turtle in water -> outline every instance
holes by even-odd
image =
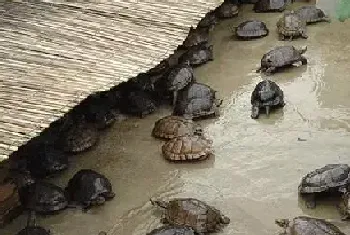
[[[25,186],[20,188],[19,192],[21,203],[26,209],[33,210],[38,213],[45,214],[51,214],[59,211],[64,209],[68,207],[68,201],[64,190],[60,187],[51,183],[40,181]]]
[[[338,227],[331,223],[326,221],[323,219],[314,218],[305,216],[300,216],[293,218],[293,222],[288,219],[276,219],[275,222],[276,224],[284,229],[284,233],[282,234],[297,235],[345,235]],[[287,232],[288,227],[289,231]]]
[[[177,137],[187,135],[200,135],[202,134],[202,130],[199,124],[195,124],[191,119],[187,119],[183,117],[171,115],[168,115],[156,121],[154,127],[152,131],[152,136],[157,137],[155,138],[170,139]]]
[[[238,5],[226,0],[216,9],[216,11],[217,17],[223,19],[228,18],[232,18],[238,15],[239,11]]]
[[[224,224],[230,224],[230,219],[222,214],[221,211],[211,206],[204,202],[197,199],[191,198],[176,198],[169,201],[157,200],[151,200],[152,205],[155,205],[165,209],[165,213],[161,222],[165,224],[174,225],[179,225],[188,226],[192,228],[195,232],[197,234],[203,235],[212,232],[216,232],[222,230]]]
[[[333,193],[338,192],[346,194],[347,192],[350,180],[350,167],[346,164],[328,164],[323,167],[312,171],[302,178],[300,185],[298,187],[299,194],[306,199],[306,204],[307,208],[316,208],[316,194],[325,193]]]
[[[103,205],[106,200],[110,200],[114,198],[115,194],[112,189],[112,186],[109,180],[103,175],[93,170],[89,169],[82,169],[77,172],[69,181],[67,186],[65,189],[67,193],[70,202],[76,203],[82,205],[84,210],[96,205]]]
[[[300,36],[301,37],[307,39],[308,37],[306,33],[307,32],[305,20],[301,19],[300,16],[293,11],[289,11],[291,12],[285,12],[281,18],[276,22],[277,28],[278,34],[279,34],[282,40],[284,40],[288,37],[291,42],[293,40],[292,39]]]
[[[67,120],[61,130],[60,133],[58,142],[64,151],[70,153],[77,153],[85,151],[96,145],[99,139],[99,135],[97,127],[93,124],[86,121],[83,115],[76,117],[67,117]]]
[[[307,6],[303,6],[294,12],[299,15],[300,18],[306,22],[306,24],[310,24],[312,23],[324,21],[326,22],[330,22],[331,20],[324,12],[324,11],[318,8],[314,5],[311,5]]]
[[[209,28],[209,30],[212,30],[215,26],[217,24],[217,20],[215,11],[213,10],[209,12],[208,12],[203,19],[199,22],[197,27],[202,28]]]
[[[207,159],[212,153],[212,140],[208,139],[203,136],[193,135],[186,135],[182,136],[176,137],[167,141],[162,147],[162,151],[163,155],[167,160],[172,161],[199,161]]]
[[[167,77],[167,88],[168,90],[173,92],[173,105],[175,105],[177,98],[178,91],[183,89],[189,84],[195,81],[193,69],[189,64],[189,61],[187,61],[187,64],[181,64],[172,69]]]
[[[195,29],[191,28],[188,35],[181,46],[180,47],[184,49],[187,49],[193,46],[203,43],[207,43],[209,40],[209,27],[203,28],[198,27]]]
[[[253,10],[258,13],[263,12],[282,12],[286,9],[287,3],[287,1],[285,0],[258,0],[254,5]]]
[[[34,211],[30,211],[28,216],[27,223],[26,227],[18,232],[16,235],[49,235],[51,234],[50,230],[48,230],[41,226],[36,225],[36,216]]]
[[[295,67],[298,62],[300,62],[304,65],[308,64],[307,63],[307,59],[301,54],[303,54],[307,51],[307,47],[306,46],[302,48],[299,50],[297,49],[293,46],[278,46],[264,54],[261,60],[261,65],[259,69],[258,68],[256,72],[260,72],[261,71],[266,73],[269,74],[276,72],[277,69],[280,68],[288,66],[295,65]]]
[[[282,90],[280,88],[275,82],[269,80],[265,80],[260,82],[255,86],[254,92],[253,90],[251,97],[251,101],[252,109],[251,118],[256,119],[258,119],[260,114],[261,109],[265,109],[266,111],[266,115],[268,116],[271,108],[280,108],[285,106],[284,99],[284,94]]]
[[[216,91],[209,86],[205,84],[195,82],[188,85],[183,89],[179,91],[176,103],[174,107],[173,115],[184,116],[190,118],[196,118],[212,116],[220,116],[219,107],[222,103],[222,100],[216,98]]]
[[[210,45],[206,43],[201,43],[188,49],[179,59],[180,64],[188,64],[188,62],[191,66],[196,67],[206,63],[209,61],[213,61],[214,60],[213,51],[213,45]]]
[[[162,226],[151,231],[152,232],[145,234],[148,235],[195,235],[195,234],[192,228],[188,226],[167,225],[166,225],[164,225]]]
[[[264,37],[268,35],[269,33],[269,31],[265,23],[261,21],[257,20],[247,20],[249,21],[245,21],[239,24],[238,27],[235,27],[235,33],[238,39],[245,39],[249,40],[250,39]]]

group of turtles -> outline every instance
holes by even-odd
[[[214,59],[213,46],[209,44],[209,33],[217,22],[217,19],[231,18],[237,16],[240,3],[254,3],[254,11],[259,12],[285,11],[288,0],[225,0],[223,4],[205,16],[195,29],[191,28],[189,34],[183,43],[175,52],[152,69],[133,78],[107,91],[96,93],[89,97],[60,120],[52,124],[50,128],[21,148],[11,158],[11,168],[13,173],[10,178],[18,187],[22,204],[29,212],[27,227],[20,231],[18,235],[50,235],[49,231],[35,224],[35,213],[53,213],[69,207],[81,206],[85,209],[95,205],[99,205],[115,197],[111,184],[105,176],[91,169],[81,169],[70,179],[65,189],[44,181],[43,178],[68,168],[68,154],[86,151],[98,142],[99,131],[105,129],[127,114],[142,118],[152,113],[164,102],[173,106],[173,113],[156,121],[152,133],[154,137],[166,140],[162,147],[162,154],[168,161],[185,161],[206,160],[212,153],[212,140],[208,139],[199,124],[194,122],[196,119],[219,115],[219,108],[222,103],[216,96],[216,91],[209,86],[199,82],[194,77],[193,68],[204,64]],[[152,204],[165,210],[161,221],[164,225],[152,231],[147,235],[171,235],[180,234],[184,235],[205,234],[222,230],[223,225],[230,223],[230,219],[213,206],[194,198],[176,198],[168,201],[151,200]],[[318,194],[328,192],[339,192],[343,194],[344,208],[343,213],[346,218],[348,214],[348,191],[350,167],[343,164],[333,164],[313,171],[303,178],[299,188],[300,194],[308,197],[307,204],[312,207]],[[292,39],[298,36],[306,38],[306,24],[328,19],[322,11],[313,6],[305,6],[296,11],[286,12],[277,24],[278,32],[282,37]],[[257,118],[263,109],[268,115],[271,108],[284,107],[284,93],[274,81],[264,80],[256,85],[251,97],[252,111],[251,118]],[[329,234],[344,235],[336,226],[322,219],[300,216],[291,221],[287,219],[279,219],[274,222],[293,235]],[[261,60],[261,68],[257,70],[270,74],[276,72],[278,68],[293,65],[299,62],[306,65],[307,59],[301,55],[307,51],[306,47],[299,50],[291,46],[277,47],[265,54]],[[242,22],[235,30],[236,36],[244,41],[268,35],[269,31],[264,22],[256,20]],[[98,235],[106,235],[105,231]]]

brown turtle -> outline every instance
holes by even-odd
[[[199,124],[195,125],[193,121],[191,119],[187,119],[183,117],[179,116],[172,115],[168,115],[156,121],[156,122],[152,131],[152,135],[157,138],[171,139],[177,137],[187,135],[191,135],[195,134],[200,135],[202,131],[202,130]]]
[[[188,135],[176,137],[167,141],[162,147],[162,151],[163,155],[167,160],[172,161],[198,161],[207,159],[212,153],[212,140],[206,138],[202,136],[195,135],[191,136]]]
[[[323,219],[314,218],[305,216],[300,216],[293,218],[293,219],[292,223],[289,219],[276,219],[275,222],[276,224],[284,229],[284,233],[282,234],[297,235],[345,235],[338,227],[331,223],[326,221]],[[289,231],[287,232],[288,227]]]
[[[299,36],[303,38],[307,39],[308,37],[306,33],[307,32],[306,25],[306,21],[301,18],[298,14],[293,11],[289,11],[291,12],[285,12],[282,17],[278,20],[277,24],[277,30],[282,40],[286,40],[284,39],[288,36],[290,41],[294,38]]]
[[[221,211],[211,206],[204,202],[197,199],[191,198],[176,198],[169,201],[157,200],[151,200],[152,205],[156,205],[162,208],[166,209],[162,221],[163,224],[177,225],[190,226],[194,230],[196,234],[203,235],[208,233],[222,230],[224,224],[230,224],[230,219],[222,214]]]

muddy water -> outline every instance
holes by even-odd
[[[274,224],[274,218],[291,217],[304,214],[329,219],[341,227],[344,232],[350,234],[350,223],[339,222],[340,217],[332,202],[326,202],[314,210],[308,210],[298,198],[297,189],[301,177],[309,171],[328,163],[350,163],[350,118],[350,91],[348,74],[349,56],[350,22],[322,23],[308,27],[309,40],[301,39],[292,42],[297,47],[307,45],[309,49],[305,55],[309,61],[308,66],[289,69],[270,78],[279,83],[285,94],[286,104],[284,109],[272,114],[268,120],[263,116],[258,120],[250,120],[250,95],[256,83],[264,78],[252,71],[258,66],[262,54],[274,46],[291,43],[277,41],[275,31],[275,25],[280,13],[270,14],[256,14],[251,12],[252,6],[246,4],[238,18],[221,22],[212,33],[216,60],[195,70],[198,81],[207,83],[219,92],[224,101],[221,118],[202,121],[206,132],[214,141],[216,157],[205,162],[194,164],[172,164],[165,161],[160,154],[161,141],[153,139],[150,135],[155,120],[170,113],[170,109],[164,108],[142,120],[138,119],[130,119],[114,126],[111,130],[103,134],[100,144],[93,151],[73,157],[71,161],[71,168],[58,179],[52,180],[63,187],[72,175],[80,168],[93,168],[105,174],[112,181],[117,197],[102,207],[95,208],[84,214],[79,210],[69,209],[57,215],[48,217],[39,217],[38,223],[46,226],[56,235],[96,234],[102,229],[113,235],[139,235],[144,234],[159,225],[160,212],[151,207],[149,197],[194,197],[204,200],[220,209],[231,218],[232,222],[221,234],[245,234],[249,235],[276,234],[279,229]],[[260,19],[266,22],[271,31],[269,36],[260,40],[246,42],[234,40],[229,29],[243,20],[252,18]],[[26,217],[22,216],[0,232],[5,235],[14,234],[25,224]],[[298,141],[299,137],[307,141]]]

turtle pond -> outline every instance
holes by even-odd
[[[271,235],[281,231],[273,221],[278,218],[290,218],[301,215],[306,215],[326,219],[337,225],[345,234],[350,234],[350,222],[342,221],[333,201],[321,201],[315,209],[308,209],[303,201],[298,198],[298,186],[302,177],[310,171],[330,163],[350,163],[350,84],[349,80],[350,48],[350,22],[321,22],[307,27],[308,40],[302,38],[291,41],[279,41],[276,31],[276,23],[282,13],[254,13],[252,9],[253,5],[241,5],[238,17],[221,21],[211,34],[211,40],[214,46],[214,60],[194,69],[197,80],[211,86],[223,100],[220,117],[198,121],[203,125],[206,135],[213,140],[215,156],[197,163],[170,163],[161,156],[161,148],[163,141],[153,138],[151,134],[155,121],[171,113],[170,108],[163,108],[143,119],[131,118],[116,124],[108,131],[103,133],[99,144],[92,150],[75,156],[70,163],[70,168],[59,177],[50,179],[57,184],[64,187],[70,178],[81,168],[91,168],[104,174],[111,182],[116,195],[113,200],[106,202],[104,206],[95,207],[85,213],[77,209],[67,209],[55,215],[47,216],[38,216],[37,223],[51,230],[53,235],[75,235],[79,234],[96,235],[102,230],[109,235],[143,235],[160,225],[161,212],[151,205],[150,198],[192,197],[205,201],[219,209],[232,220],[220,234]],[[271,75],[269,79],[276,82],[284,92],[284,108],[271,113],[268,119],[264,114],[258,119],[252,119],[250,98],[255,85],[267,76],[256,72],[262,55],[274,47],[283,45],[307,46],[307,52],[303,54],[309,62],[306,66],[293,67]],[[231,27],[250,19],[264,20],[271,33],[265,38],[248,41],[240,41],[233,36]],[[0,233],[4,235],[14,234],[24,227],[27,219],[26,215],[22,215],[7,226]],[[289,8],[297,8],[305,3],[295,3]]]

